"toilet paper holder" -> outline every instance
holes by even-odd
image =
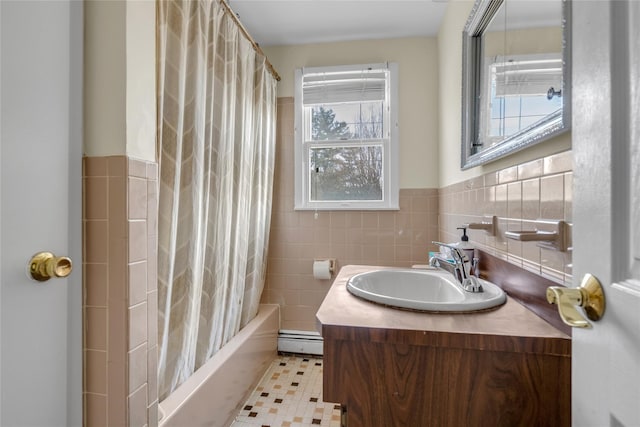
[[[331,279],[334,275],[336,268],[336,260],[331,258],[324,259],[314,259],[313,266],[313,272],[314,278],[318,279],[323,280]]]
[[[332,258],[316,258],[318,259],[314,259],[314,263],[317,262],[323,262],[328,261],[329,263],[329,270],[331,274],[335,274],[336,259]]]

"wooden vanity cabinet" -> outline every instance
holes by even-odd
[[[506,349],[496,350],[464,348],[465,337],[440,337],[444,346],[424,343],[429,337],[405,331],[391,331],[361,328],[343,328],[329,327],[324,329],[324,357],[323,400],[331,402],[338,402],[345,406],[348,427],[435,426],[570,426],[570,388],[571,382],[570,356],[516,352],[508,349],[510,340],[503,337],[478,337],[490,345],[504,340]]]
[[[324,339],[323,400],[343,405],[345,412],[343,417],[348,427],[419,427],[458,426],[463,427],[540,426],[559,427],[571,425],[571,348],[569,338],[514,301],[508,300],[506,305],[492,312],[450,315],[407,312],[372,304],[350,295],[344,286],[349,276],[363,271],[364,267],[344,267],[318,312],[319,327]]]

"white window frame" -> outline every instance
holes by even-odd
[[[294,210],[399,210],[399,155],[398,98],[398,63],[379,63],[373,64],[304,68],[295,69],[295,120],[294,127],[295,201]],[[381,142],[363,141],[355,140],[345,141],[344,147],[364,145],[369,146],[381,144],[383,151],[383,162],[382,201],[357,200],[349,201],[338,200],[324,201],[310,201],[309,162],[310,149],[318,146],[304,141],[306,123],[310,120],[305,118],[305,111],[302,100],[302,88],[303,76],[307,73],[354,71],[363,69],[389,69],[389,76],[385,104],[388,120],[386,124],[385,135]],[[323,147],[332,148],[330,144],[322,144]]]

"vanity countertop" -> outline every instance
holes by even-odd
[[[390,267],[347,265],[340,270],[316,315],[319,329],[325,339],[361,340],[435,346],[510,351],[571,356],[571,338],[551,325],[519,303],[508,297],[504,305],[489,311],[470,313],[430,313],[401,310],[369,302],[352,295],[346,288],[346,282],[353,275],[369,271],[389,268]]]

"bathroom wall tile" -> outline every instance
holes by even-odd
[[[540,218],[540,180],[537,178],[531,179],[522,182],[522,218],[525,219],[535,220]]]
[[[83,176],[88,177],[103,177],[107,176],[107,158],[103,157],[83,157]]]
[[[395,234],[393,229],[381,229],[378,233],[377,245],[382,248],[393,247],[395,240]]]
[[[108,295],[109,299],[124,301],[127,297],[127,282],[128,278],[127,273],[127,265],[126,261],[127,253],[127,241],[122,238],[109,238],[109,253],[108,274],[109,290]]]
[[[129,338],[128,342],[129,346],[128,348],[131,349],[135,348],[147,341],[147,303],[145,302],[128,309],[129,327]]]
[[[330,217],[330,227],[332,230],[337,229],[342,229],[346,227],[347,221],[347,216],[345,211],[333,211],[329,213]]]
[[[366,211],[362,213],[362,227],[364,228],[373,229],[377,229],[378,225],[378,212],[372,211],[374,212]]]
[[[313,237],[313,243],[316,245],[323,245],[331,243],[331,232],[330,228],[326,228],[315,228],[309,232]]]
[[[147,195],[148,191],[147,184],[147,180],[143,178],[128,177],[128,219],[147,219]]]
[[[85,336],[84,340],[86,349],[105,351],[107,348],[107,310],[102,307],[87,307],[84,309],[85,315]]]
[[[346,238],[346,234],[344,229],[337,229],[331,228],[330,231],[330,236],[331,244],[333,245],[342,244],[346,244],[347,240]]]
[[[546,175],[572,171],[573,166],[572,151],[566,151],[561,153],[560,153],[546,157],[542,160],[544,161],[543,172]]]
[[[385,230],[394,229],[395,225],[395,219],[396,215],[395,211],[381,211],[378,215],[378,225],[380,229]]]
[[[151,163],[147,162],[146,165],[146,176],[147,180],[152,181],[157,181],[158,177],[158,164],[156,163]]]
[[[107,220],[92,220],[84,222],[85,234],[85,254],[84,261],[87,263],[106,263],[108,260],[108,242],[109,232]]]
[[[478,177],[471,178],[463,182],[464,188],[468,190],[473,189],[481,188],[484,187],[484,176],[480,176]]]
[[[125,156],[111,156],[107,158],[108,166],[108,176],[113,177],[125,177],[127,172],[126,170],[127,166],[127,160]]]
[[[84,280],[85,288],[85,304],[88,306],[94,306],[107,307],[107,264],[85,264],[83,270],[85,278]]]
[[[427,247],[431,241],[428,229],[426,230],[415,230],[414,233],[413,244],[418,246]]]
[[[157,290],[157,265],[158,261],[157,250],[157,236],[149,236],[147,243],[147,291],[151,292]]]
[[[290,289],[276,289],[270,286],[266,288],[263,294],[267,296],[267,303],[278,304],[282,306],[287,305],[289,306],[294,305],[300,305],[300,294],[298,291]]]
[[[485,187],[493,186],[497,184],[499,180],[498,179],[498,172],[491,172],[484,175]]]
[[[496,250],[496,255],[500,256],[504,255],[505,258],[508,253],[508,240],[505,235],[505,232],[509,230],[509,224],[507,220],[498,218],[498,229],[496,234],[495,239],[494,249]]]
[[[411,209],[411,197],[407,195],[403,195],[403,190],[400,191],[399,202],[399,207],[400,211],[406,211]]]
[[[429,217],[429,214],[425,212],[411,212],[411,226],[413,230],[423,230],[427,229],[429,225],[428,221]]]
[[[151,347],[158,345],[158,339],[157,335],[158,325],[157,318],[158,320],[158,293],[156,290],[151,292],[147,293],[147,326],[148,346]]]
[[[500,184],[512,182],[518,179],[518,168],[517,166],[513,166],[499,171],[498,174],[498,181]]]
[[[522,180],[539,177],[542,175],[543,169],[543,159],[537,159],[532,161],[518,165],[518,179]]]
[[[378,242],[378,229],[376,228],[363,228],[362,231],[362,239],[361,241],[364,246],[375,247],[375,246]]]
[[[412,250],[410,264],[424,264],[428,263],[429,256],[428,255],[429,251],[434,251],[436,250],[435,246],[429,243],[425,245],[412,245]],[[409,265],[400,265],[406,267]]]
[[[148,394],[147,399],[148,402],[156,402],[158,399],[158,347],[154,346],[149,349],[147,353],[147,376],[146,374],[148,388],[147,389]],[[156,424],[152,424],[150,419],[150,425],[158,425]]]
[[[572,216],[573,210],[573,172],[568,173],[564,174],[564,220],[568,222],[573,222]]]
[[[347,228],[350,229],[357,228],[361,228],[362,226],[362,212],[360,211],[348,211],[346,212]]]
[[[107,395],[99,395],[91,393],[84,393],[85,407],[85,425],[90,426],[109,426],[107,416]]]
[[[109,208],[108,212],[109,220],[109,234],[111,238],[125,238],[127,235],[126,223],[127,219],[127,196],[126,179],[123,177],[114,177],[110,176],[108,181],[109,189]]]
[[[412,198],[412,211],[415,212],[428,212],[429,210],[429,202],[428,197],[422,196],[415,196],[413,197]]]
[[[301,211],[298,218],[299,224],[300,227],[305,228],[310,228],[314,227],[315,223],[314,216],[314,212],[310,211]],[[320,215],[319,213],[318,216]]]
[[[508,183],[507,190],[507,216],[514,219],[517,218],[522,218],[522,184],[520,181]]]
[[[310,306],[312,307],[320,305],[324,299],[326,295],[324,291],[318,290],[305,290],[307,289],[298,291],[298,305],[306,306]]]
[[[564,219],[564,177],[561,173],[557,175],[545,176],[540,180],[540,203],[541,217],[544,219],[550,219],[559,220]]]
[[[85,364],[84,368],[85,376],[85,392],[106,395],[107,391],[107,355],[106,351],[85,350]],[[104,415],[106,416],[106,411]]]
[[[147,231],[149,236],[157,236],[158,218],[158,192],[157,181],[148,181],[147,184],[147,214],[146,212],[147,226],[148,230]]]
[[[128,233],[129,240],[128,253],[129,255],[128,262],[133,262],[146,260],[147,252],[147,228],[145,220],[132,220],[128,222]]]
[[[495,206],[496,200],[495,186],[491,186],[489,187],[485,187],[484,192],[484,206],[483,215],[491,216],[496,214],[496,210]]]
[[[85,211],[84,218],[90,220],[106,220],[108,212],[108,186],[107,188],[108,180],[106,177],[88,177],[84,179],[84,203]]]
[[[301,228],[296,230],[295,238],[295,242],[301,243],[304,244],[312,244],[313,242],[313,233],[309,231],[311,229],[307,229]]]
[[[128,427],[143,427],[147,425],[147,387],[146,384],[134,392],[128,397]]]
[[[362,246],[362,260],[364,264],[370,265],[374,265],[378,264],[378,247],[372,244],[370,245],[366,244]]]
[[[126,360],[126,354],[129,349],[128,345],[129,331],[128,309],[124,300],[116,300],[110,299],[108,309],[109,321],[108,340],[109,338],[108,355],[109,362],[116,362],[124,365]]]
[[[281,319],[281,328],[284,329],[295,330],[312,331],[316,330],[317,327],[315,319],[312,321],[307,321],[287,320]]]
[[[412,246],[408,245],[395,245],[395,261],[400,263],[403,262],[410,262],[412,259]]]
[[[521,267],[522,265],[523,246],[524,242],[510,239],[506,239],[507,246],[506,251],[508,255],[508,260],[512,263],[517,265]],[[509,231],[519,231],[523,230],[523,226],[522,221],[517,221],[509,220],[507,226]]]
[[[315,324],[315,312],[318,311],[311,306],[298,305],[296,306],[289,306],[283,307],[281,313],[281,317],[283,321],[295,321],[310,322]]]
[[[292,250],[287,252],[287,256],[284,258],[303,259],[312,259],[318,256],[318,251],[313,243],[306,243],[298,245],[294,244],[290,245]]]
[[[140,262],[132,263],[128,265],[128,305],[133,306],[145,301],[147,297],[147,263],[144,261]]]
[[[128,352],[128,390],[135,390],[139,388],[147,382],[147,345],[145,343]]]
[[[108,362],[108,373],[109,371],[108,381],[109,393],[107,399],[107,407],[108,421],[107,426],[122,426],[126,425],[127,415],[127,398],[128,394],[126,390],[125,362]]]
[[[131,158],[128,158],[128,168],[127,172],[129,177],[145,178],[146,180],[147,174],[147,166],[146,162]]]
[[[507,184],[502,184],[495,187],[495,207],[494,211],[497,216],[502,218],[506,218],[508,214],[507,205],[508,197],[507,188]]]

